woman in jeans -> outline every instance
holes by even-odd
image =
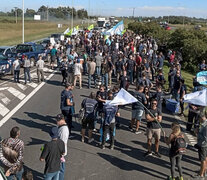
[[[170,160],[171,166],[171,177],[170,175],[169,180],[173,180],[177,179],[175,177],[175,164],[177,165],[179,173],[179,180],[183,180],[183,176],[181,164],[182,154],[179,154],[179,152],[177,152],[175,145],[175,141],[178,136],[184,136],[181,133],[180,127],[179,124],[175,123],[174,122],[171,126],[172,131],[169,137],[166,141],[166,142],[169,146],[170,143],[171,145],[169,153]]]

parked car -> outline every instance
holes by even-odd
[[[0,54],[0,78],[3,74],[4,75],[8,73],[14,74],[13,73],[13,63],[15,59],[16,58],[8,58],[7,56]]]
[[[17,47],[13,46],[0,46],[0,55],[4,55],[8,57],[15,57],[15,48]]]
[[[43,45],[30,42],[31,43],[19,44],[17,45],[16,49],[16,53],[20,60],[21,60],[21,62],[26,54],[31,61],[31,63],[35,65],[37,60],[40,55],[42,55],[43,59],[45,59],[47,54],[46,54],[47,52]]]
[[[51,36],[49,37],[54,38],[55,42],[61,41],[61,35],[64,39],[64,34],[60,34],[62,33],[58,34],[51,34]]]
[[[43,46],[45,49],[47,45],[50,44],[50,38],[46,38],[39,44],[43,45]]]

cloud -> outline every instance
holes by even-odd
[[[184,10],[187,9],[183,7],[179,7],[165,6],[144,6],[142,7],[136,7],[136,9],[150,11],[175,11],[180,10]]]

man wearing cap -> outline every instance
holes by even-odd
[[[80,59],[77,59],[77,63],[75,63],[74,68],[74,86],[75,88],[77,79],[79,79],[79,88],[82,89],[82,74],[83,68],[81,62],[80,64]]]
[[[72,85],[68,83],[66,83],[65,88],[61,93],[61,101],[60,108],[62,112],[62,113],[64,116],[67,124],[69,128],[70,133],[71,133],[72,123],[72,107],[74,104],[72,101],[73,96],[71,92],[72,88]]]
[[[58,138],[62,140],[64,142],[65,146],[65,153],[62,157],[61,160],[61,164],[59,176],[59,180],[64,180],[65,163],[65,158],[64,158],[67,154],[67,144],[69,136],[69,130],[63,114],[58,114],[57,117],[58,133]]]
[[[55,180],[59,180],[59,174],[60,168],[61,158],[65,153],[65,147],[64,142],[60,139],[58,139],[58,129],[57,127],[53,127],[51,130],[50,135],[52,139],[51,141],[45,144],[42,152],[40,157],[40,161],[44,161],[45,159],[45,165],[44,176],[44,180],[51,180],[51,179]]]

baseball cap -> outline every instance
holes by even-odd
[[[56,118],[58,122],[59,121],[61,120],[64,119],[64,115],[62,114],[58,114]]]
[[[58,128],[57,127],[53,127],[50,132],[50,135],[52,139],[58,138]]]

